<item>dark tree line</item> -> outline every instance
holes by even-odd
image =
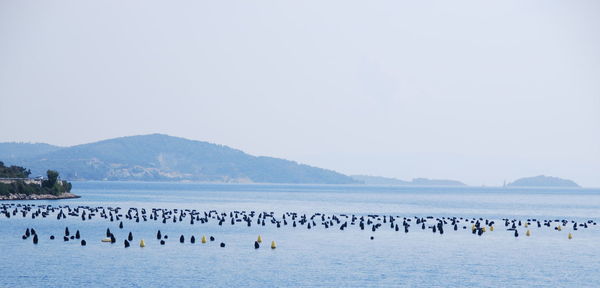
[[[31,173],[31,171],[30,170],[19,166],[15,166],[13,165],[8,167],[4,165],[4,164],[1,160],[0,163],[0,178],[28,178]]]

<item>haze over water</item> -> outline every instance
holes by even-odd
[[[205,224],[184,222],[136,221],[123,219],[124,229],[118,229],[119,221],[112,222],[98,218],[85,222],[73,217],[57,221],[55,217],[41,218],[0,217],[0,242],[5,260],[0,262],[3,279],[0,286],[60,287],[149,287],[232,286],[269,287],[281,286],[408,287],[499,287],[595,287],[599,281],[597,256],[600,252],[597,242],[600,233],[598,225],[575,231],[565,225],[563,231],[530,225],[531,237],[525,237],[525,228],[518,226],[521,236],[516,239],[504,226],[502,218],[563,219],[581,221],[600,219],[600,189],[517,189],[452,187],[417,187],[309,185],[253,185],[101,182],[76,182],[74,192],[83,198],[63,201],[13,202],[21,204],[120,207],[213,210],[220,212],[241,211],[273,211],[276,215],[286,212],[365,215],[372,214],[408,217],[480,217],[496,220],[495,229],[480,236],[471,233],[470,227],[456,231],[448,228],[443,235],[424,230],[412,222],[409,233],[397,232],[385,225],[374,233],[369,228],[362,230],[356,225],[341,231],[338,226],[327,229],[318,225],[309,230],[305,226],[276,228],[273,224],[247,226],[242,222],[232,226],[227,221],[221,227],[214,221]],[[66,225],[72,231],[79,230],[88,244],[84,248],[76,241],[63,242],[61,238]],[[216,242],[180,244],[178,240],[181,233],[187,237],[215,236]],[[40,236],[39,245],[20,238],[27,227],[34,228]],[[116,244],[100,243],[108,227],[118,239]],[[133,247],[123,248],[122,241],[130,230],[134,236]],[[155,236],[158,229],[169,236],[166,245],[160,246]],[[259,234],[264,238],[262,248],[254,250],[253,244]],[[144,248],[138,247],[136,242],[143,238],[148,245]],[[277,250],[267,247],[271,240],[277,241]],[[48,240],[50,234],[57,235],[57,240]],[[227,243],[225,248],[217,247],[220,242]],[[566,239],[569,232],[573,233],[573,239]]]

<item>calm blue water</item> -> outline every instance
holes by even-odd
[[[74,182],[74,193],[81,195],[80,199],[49,201],[1,202],[20,204],[118,207],[157,208],[232,211],[273,211],[279,218],[283,212],[369,215],[374,214],[408,217],[479,217],[496,220],[495,231],[473,236],[470,229],[454,231],[448,226],[443,236],[413,225],[408,233],[394,231],[386,224],[374,233],[369,228],[362,230],[356,225],[341,231],[336,227],[326,229],[320,225],[309,230],[305,226],[277,228],[273,225],[247,227],[244,223],[218,225],[215,221],[190,225],[189,221],[163,224],[159,221],[137,222],[123,218],[124,228],[118,229],[118,221],[113,222],[97,217],[87,222],[75,217],[57,220],[55,216],[35,219],[0,215],[0,287],[234,287],[239,286],[262,287],[539,287],[600,287],[600,227],[593,225],[573,231],[572,224],[559,231],[543,226],[518,227],[521,237],[515,238],[512,231],[507,231],[501,218],[529,219],[562,219],[599,222],[600,216],[600,189],[531,189],[296,185],[259,185],[104,182]],[[74,241],[62,242],[62,234],[67,225],[72,232],[79,229],[87,244],[84,248]],[[39,245],[20,238],[26,228],[35,228],[40,238]],[[118,240],[116,244],[102,243],[107,228],[111,229]],[[155,236],[158,229],[170,236],[165,246],[161,246]],[[130,231],[134,236],[132,247],[125,249],[122,242]],[[257,235],[263,235],[263,247],[255,250],[253,245]],[[200,245],[199,240],[202,235],[215,237],[216,241]],[[193,245],[186,240],[194,234],[198,242]],[[279,246],[272,251],[268,246],[273,239]],[[143,238],[148,246],[141,248],[136,243]],[[181,234],[185,234],[186,244],[180,244],[178,240]],[[527,229],[531,230],[531,237],[524,236]],[[57,235],[57,240],[49,240],[49,235]],[[220,242],[227,243],[225,248],[218,247]],[[573,239],[566,238],[572,232]]]

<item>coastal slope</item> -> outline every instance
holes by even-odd
[[[60,170],[64,179],[79,180],[126,180],[149,181],[195,181],[245,183],[289,183],[344,184],[359,183],[352,178],[334,171],[310,166],[287,160],[276,158],[250,155],[238,150],[222,145],[159,134],[151,134],[117,138],[86,144],[69,147],[50,148],[51,151],[36,151],[23,152],[28,148],[38,148],[42,146],[21,147],[20,153],[14,153],[5,162],[30,167],[33,176],[42,175],[49,168]]]

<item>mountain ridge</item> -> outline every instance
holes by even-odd
[[[28,158],[37,155],[54,151],[64,148],[62,147],[44,143],[38,143],[16,142],[5,142],[0,144],[0,159],[7,160],[24,158]]]
[[[311,166],[293,161],[265,156],[254,156],[229,146],[171,136],[163,134],[148,134],[120,137],[66,147],[57,146],[44,143],[0,142],[0,161],[30,168],[34,177],[44,175],[48,169],[61,171],[61,175],[64,179],[77,180],[154,181],[174,181],[236,183],[340,184],[394,185],[419,186],[468,186],[462,182],[454,180],[417,178],[407,181],[394,178],[364,175],[345,175],[332,170]],[[511,187],[581,187],[571,180],[539,175],[541,176],[521,178],[507,185]]]
[[[55,169],[61,171],[61,176],[67,179],[78,180],[129,180],[152,181],[192,181],[250,183],[280,183],[353,184],[358,183],[350,177],[334,171],[311,166],[283,159],[264,156],[254,156],[228,146],[193,140],[161,134],[142,135],[121,137],[56,149],[43,146],[28,146],[34,144],[24,144],[31,148],[40,148],[38,152],[24,152],[14,153],[3,151],[0,156],[7,158],[7,162],[30,167],[33,175],[42,175],[48,169]],[[26,155],[22,157],[7,157],[7,155]],[[16,143],[1,143],[14,145]]]

